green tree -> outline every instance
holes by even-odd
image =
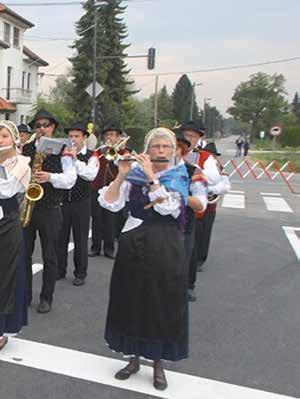
[[[295,114],[299,121],[300,119],[300,99],[298,94],[296,91],[292,104],[292,111],[294,116]]]
[[[260,72],[253,75],[251,75],[249,80],[240,84],[236,89],[233,98],[232,96],[233,106],[228,109],[228,112],[236,118],[236,119],[251,125],[251,135],[257,135],[260,130],[268,130],[272,124],[277,123],[280,116],[288,111],[288,104],[285,97],[286,93],[284,86],[285,80],[284,76],[280,74],[269,75]]]
[[[176,85],[172,94],[173,105],[173,109],[174,117],[178,123],[184,123],[190,119],[190,115],[191,103],[193,95],[192,94],[193,88],[191,82],[186,74],[183,74],[180,78]],[[193,108],[193,119],[197,120],[200,116],[199,113],[199,109],[196,101],[194,101]]]
[[[164,85],[162,89],[159,91],[157,100],[158,102],[158,118],[160,122],[161,123],[166,120],[174,119],[172,98],[168,93],[166,86]]]

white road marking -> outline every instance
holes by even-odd
[[[279,193],[265,193],[261,192],[260,194],[262,195],[269,196],[281,196],[281,194]]]
[[[158,391],[153,388],[152,383],[152,367],[148,366],[142,366],[140,372],[126,381],[120,381],[114,378],[114,374],[121,368],[124,367],[124,361],[49,345],[15,338],[10,338],[9,343],[0,353],[0,361],[6,362],[33,368],[71,377],[150,395],[161,398],[176,399],[181,399],[187,397],[190,399],[254,399],[293,399],[290,397],[248,388],[180,373],[168,371],[166,373],[169,385],[166,391]]]
[[[288,204],[283,198],[273,197],[263,197],[263,199],[268,210],[271,211],[276,212],[280,212],[293,213],[293,211]]]
[[[42,270],[43,270],[43,264],[37,263],[36,263],[32,265],[33,276]],[[72,242],[71,241],[68,245],[68,252],[69,252],[73,251],[74,247],[74,243]],[[89,230],[89,234],[88,238],[91,238],[92,234],[92,232],[93,231]]]
[[[229,190],[228,193],[235,194],[243,194],[246,192],[243,191]]]
[[[222,206],[224,208],[231,208],[244,209],[245,207],[245,197],[244,195],[232,194],[225,194],[223,199]]]
[[[296,227],[282,226],[288,240],[289,240],[290,244],[294,250],[294,251],[299,262],[300,262],[300,239],[296,233],[296,231],[299,231],[300,233],[300,227]]]

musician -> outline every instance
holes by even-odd
[[[19,146],[21,150],[29,139],[30,137],[31,131],[29,126],[25,124],[20,124],[18,127],[19,134],[20,140],[20,144]]]
[[[99,158],[99,168],[98,173],[95,179],[91,184],[92,190],[92,243],[91,250],[89,254],[90,257],[100,256],[103,247],[104,256],[110,259],[114,259],[114,241],[116,233],[115,231],[116,219],[116,215],[98,204],[98,190],[105,186],[110,184],[116,177],[118,173],[118,169],[113,160],[107,160],[102,154],[101,148],[95,152]],[[101,134],[103,141],[113,146],[119,141],[122,136],[122,130],[114,125],[110,125],[104,129]]]
[[[206,146],[207,142],[204,138],[205,132],[205,127],[200,122],[196,123],[195,121],[188,121],[188,122],[181,125],[180,128],[183,132],[186,139],[187,140],[191,143],[191,147],[190,151],[196,148],[198,149],[202,149]]]
[[[42,170],[36,173],[36,181],[41,184],[44,190],[44,195],[35,205],[30,223],[24,230],[25,245],[26,251],[26,260],[28,280],[28,299],[30,304],[32,299],[32,260],[37,230],[39,233],[41,243],[43,262],[43,278],[42,287],[40,295],[40,302],[37,308],[38,313],[47,313],[51,310],[56,279],[58,270],[57,257],[57,241],[62,223],[62,219],[61,204],[63,199],[64,189],[70,189],[75,183],[77,178],[76,169],[71,156],[48,154],[42,164]],[[36,135],[36,139],[23,147],[23,154],[31,158],[31,167],[33,165],[36,153],[36,146],[41,136],[51,138],[55,129],[58,125],[57,119],[47,111],[43,109],[36,113],[29,125],[34,131]]]
[[[0,279],[0,350],[7,344],[8,336],[18,334],[27,323],[26,282],[22,232],[20,220],[19,202],[18,197],[23,196],[27,189],[30,179],[30,173],[29,160],[30,159],[18,154],[17,146],[19,145],[19,133],[17,128],[12,121],[1,120],[0,123],[0,250],[1,256]]]
[[[80,122],[77,122],[64,130],[75,147],[73,155],[75,159],[75,165],[77,173],[77,177],[76,184],[70,189],[64,192],[62,209],[63,223],[59,238],[58,249],[58,273],[57,280],[64,279],[66,275],[68,260],[68,247],[71,229],[73,234],[74,244],[74,267],[75,265],[73,285],[80,286],[84,284],[87,275],[88,259],[88,238],[91,210],[91,190],[89,182],[94,180],[98,172],[99,166],[98,156],[93,155],[92,151],[88,150],[84,141],[88,135],[85,124]]]
[[[184,248],[181,229],[184,222],[183,212],[187,201],[189,180],[184,164],[175,165],[176,137],[170,130],[163,128],[156,128],[146,135],[144,154],[135,155],[137,162],[131,166],[129,161],[119,162],[119,173],[113,182],[99,191],[99,205],[116,212],[128,205],[130,214],[121,234],[119,245],[110,285],[110,295],[105,334],[105,339],[112,350],[131,356],[129,364],[114,376],[120,380],[124,380],[140,370],[140,356],[153,360],[153,384],[156,389],[163,390],[167,388],[167,381],[163,368],[162,359],[176,361],[188,357],[188,334],[187,330],[188,316],[186,274],[184,263]]]

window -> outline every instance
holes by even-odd
[[[28,73],[27,78],[27,90],[30,90],[31,80],[31,73]]]
[[[20,30],[18,28],[14,27],[13,36],[13,43],[14,47],[19,47],[20,45]]]
[[[20,119],[20,123],[23,124],[25,123],[25,116],[23,115],[21,115]]]
[[[4,40],[5,42],[10,44],[10,28],[11,28],[10,24],[6,23],[5,21],[4,24]]]
[[[25,88],[25,83],[26,77],[26,73],[24,70],[22,73],[22,92]]]
[[[9,66],[7,68],[7,91],[6,96],[8,101],[10,98],[11,87],[12,73],[12,68],[13,67]]]

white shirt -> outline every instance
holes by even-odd
[[[59,189],[71,189],[74,185],[76,182],[77,178],[77,174],[75,164],[73,160],[70,156],[62,156],[61,159],[62,168],[63,172],[61,173],[50,173],[50,182],[53,186],[54,188]]]
[[[1,178],[0,179],[0,199],[7,199],[11,198],[18,193],[25,193],[27,189],[23,184],[21,184],[18,178],[12,174],[6,169],[11,163],[15,163],[16,159],[16,157],[15,156],[5,160],[1,165],[5,168],[6,174],[7,179]],[[30,169],[29,165],[25,165],[28,169],[28,179],[25,179],[29,181],[30,177]]]
[[[78,176],[87,181],[93,181],[97,175],[99,168],[99,161],[97,156],[91,156],[89,159],[87,164],[84,162],[77,159],[75,162],[75,165]],[[87,147],[85,144],[84,146],[78,154],[80,154],[85,155],[87,151]]]

